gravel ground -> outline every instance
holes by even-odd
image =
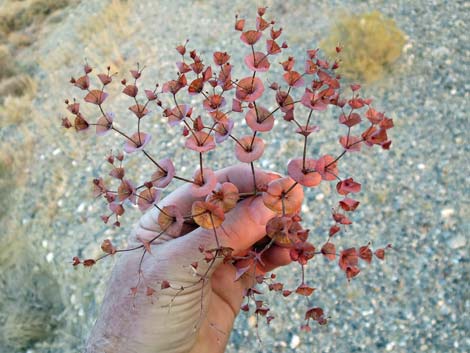
[[[282,26],[292,54],[302,57],[304,51],[325,37],[339,10],[348,9],[358,13],[376,9],[393,18],[409,38],[395,74],[365,88],[366,94],[374,97],[377,107],[387,112],[395,121],[392,149],[386,153],[374,149],[358,156],[347,157],[344,169],[363,183],[360,210],[354,215],[355,225],[336,242],[341,247],[360,245],[370,241],[378,246],[392,243],[397,251],[389,253],[385,262],[373,264],[349,284],[337,267],[319,258],[308,266],[308,277],[316,288],[312,303],[323,307],[331,318],[328,326],[313,326],[312,334],[303,333],[298,329],[307,303],[299,298],[267,296],[276,318],[269,327],[260,324],[259,332],[262,342],[257,339],[253,318],[241,315],[237,320],[227,352],[470,352],[469,242],[468,181],[468,132],[469,84],[466,78],[469,53],[468,40],[469,4],[462,1],[293,1],[266,1],[271,16]],[[102,156],[115,145],[110,139],[101,140],[99,148],[94,148],[95,138],[71,136],[60,130],[56,118],[65,113],[61,101],[76,94],[66,83],[70,75],[77,75],[83,56],[102,67],[108,65],[107,48],[113,61],[141,62],[146,65],[146,82],[165,81],[174,75],[175,47],[189,37],[191,45],[203,55],[222,48],[232,54],[235,62],[244,55],[244,48],[232,30],[234,12],[250,18],[256,7],[256,1],[193,1],[137,1],[131,4],[124,22],[128,27],[127,36],[115,28],[111,35],[97,37],[100,43],[91,44],[80,36],[92,15],[101,11],[110,2],[97,0],[84,2],[68,10],[63,20],[42,34],[41,38],[26,55],[36,69],[39,86],[32,123],[44,116],[54,120],[47,132],[50,136],[38,144],[35,167],[31,172],[31,190],[50,186],[51,174],[59,173],[64,186],[53,201],[58,208],[48,227],[35,227],[31,207],[23,206],[22,222],[32,224],[31,242],[38,245],[38,254],[54,266],[53,274],[63,286],[61,295],[66,309],[58,319],[62,322],[53,341],[38,344],[27,352],[73,352],[85,338],[96,316],[112,260],[90,271],[74,271],[68,263],[74,254],[95,254],[101,239],[111,237],[122,242],[138,212],[128,216],[122,229],[114,230],[102,225],[98,217],[105,206],[93,200],[89,193],[90,178],[105,173]],[[330,190],[326,186],[308,193],[306,221],[314,227],[312,242],[320,245],[329,226]],[[272,144],[268,147],[262,166],[284,171],[286,161],[293,156],[292,143],[288,143],[281,125],[277,123]],[[337,152],[334,116],[326,114],[317,121],[323,129],[312,148],[317,152]],[[191,158],[184,155],[175,130],[158,137],[161,154],[170,155],[181,165],[193,165]],[[277,271],[290,288],[297,285],[296,267]],[[34,193],[27,199],[38,206],[51,201],[48,195]],[[212,160],[213,168],[230,163],[230,154]],[[126,100],[114,100],[115,111],[126,106]],[[167,129],[161,120],[156,119],[155,129]],[[95,23],[100,33],[108,30]],[[281,150],[282,159],[275,154]]]

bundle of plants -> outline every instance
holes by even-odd
[[[103,255],[97,258],[73,258],[73,265],[93,266],[109,256],[121,256],[112,274],[102,310],[89,345],[112,344],[134,337],[142,351],[148,335],[153,335],[154,343],[164,351],[169,337],[180,337],[183,353],[201,342],[201,336],[216,336],[221,348],[228,339],[233,319],[241,309],[266,320],[268,324],[276,317],[262,296],[269,290],[285,297],[296,295],[310,298],[301,329],[310,332],[312,321],[326,325],[329,316],[314,303],[314,280],[306,277],[304,267],[321,256],[338,265],[349,281],[360,273],[359,262],[371,263],[374,257],[383,260],[387,246],[372,248],[369,242],[346,248],[336,248],[335,237],[352,225],[355,211],[360,204],[361,181],[341,171],[344,160],[349,154],[375,147],[387,150],[392,145],[388,135],[394,121],[371,106],[372,99],[361,96],[361,85],[341,86],[341,78],[335,71],[341,66],[338,58],[327,59],[316,49],[307,50],[304,58],[282,57],[290,48],[281,38],[282,29],[266,18],[266,8],[258,8],[255,25],[248,27],[244,19],[236,17],[235,26],[246,54],[242,63],[235,63],[246,72],[240,77],[235,77],[230,52],[215,51],[211,58],[203,59],[196,50],[188,50],[188,41],[176,48],[180,58],[176,63],[178,74],[173,79],[150,88],[142,87],[143,68],[138,66],[119,83],[109,67],[95,78],[91,66],[85,65],[83,75],[70,80],[83,94],[83,101],[95,107],[98,117],[84,114],[80,99],[65,100],[70,116],[63,119],[63,126],[81,133],[92,129],[99,136],[105,135],[122,139],[122,149],[106,157],[109,164],[109,176],[93,179],[94,195],[107,203],[109,211],[100,218],[106,223],[119,228],[123,216],[129,209],[138,208],[143,214],[133,230],[126,247],[120,248],[109,239],[102,241]],[[305,194],[323,183],[332,183],[336,190],[331,215],[331,226],[322,239],[311,239],[311,227],[302,220],[301,209]],[[180,130],[186,153],[195,161],[193,175],[185,175],[183,166],[162,148],[157,153],[150,147],[163,131],[152,134],[148,119],[152,110],[172,127]],[[286,161],[282,170],[264,170],[259,167],[266,145],[273,142],[270,132],[276,124],[283,124],[284,136],[302,140],[302,147],[295,158]],[[337,154],[313,155],[311,145],[321,127],[319,116],[329,109],[336,109],[338,122],[337,130],[332,131],[332,139],[338,138]],[[130,101],[127,112],[114,113],[106,104],[108,86],[122,84],[122,92]],[[216,153],[222,144],[230,144],[234,163],[220,170],[212,170],[208,153]],[[297,286],[289,289],[271,271],[281,265],[300,266]],[[148,163],[133,171],[139,178],[131,178],[125,161],[140,153]],[[127,132],[116,124],[116,120],[126,113],[135,119],[135,129]],[[279,61],[282,74],[276,82],[266,80],[266,74]],[[167,195],[165,191],[172,182],[180,186]],[[244,127],[249,127],[250,134],[236,133]]]

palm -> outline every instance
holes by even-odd
[[[118,260],[110,280],[99,318],[92,332],[88,345],[88,352],[101,352],[110,350],[114,352],[149,352],[170,353],[223,352],[228,341],[234,320],[239,311],[245,288],[252,286],[254,278],[247,275],[235,282],[236,265],[206,262],[202,257],[200,248],[213,249],[219,245],[233,248],[236,256],[244,255],[253,244],[265,236],[265,223],[274,216],[272,212],[265,208],[260,197],[252,197],[239,203],[236,208],[228,213],[222,227],[217,229],[217,241],[213,230],[198,228],[194,230],[186,228],[181,236],[175,238],[163,233],[151,246],[151,254],[146,254],[142,259],[143,249],[124,253]],[[131,238],[131,246],[154,238],[161,232],[156,220],[156,210],[151,210],[142,217]],[[246,177],[248,170],[242,165],[221,170],[218,174],[219,182],[229,181],[235,184],[241,192],[253,191],[252,179]],[[288,251],[273,245],[263,256],[264,268],[258,266],[257,271],[267,271],[290,262]],[[175,205],[185,214],[189,213],[194,199],[189,196],[187,184],[171,194],[162,201],[162,205]],[[171,288],[160,289],[163,281],[170,281]],[[145,295],[147,286],[157,291],[150,296]],[[257,179],[267,178],[264,172],[257,171]],[[134,296],[129,294],[132,287],[137,287],[137,292]]]

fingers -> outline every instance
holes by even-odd
[[[248,164],[238,164],[240,165],[231,166],[220,170],[215,173],[217,178],[220,183],[227,182],[233,183],[239,190],[242,193],[250,192],[254,190],[254,186],[251,168]],[[183,215],[189,215],[193,202],[204,198],[192,196],[191,190],[192,184],[187,183],[178,188],[158,203],[160,208],[170,205],[176,205]],[[160,230],[157,221],[159,211],[154,207],[142,216],[140,222],[140,227],[147,230],[156,231]],[[257,185],[266,184],[276,176],[272,173],[269,173],[255,167],[255,176]]]
[[[265,272],[269,272],[279,267],[289,265],[292,261],[290,255],[290,249],[277,246],[278,245],[274,245],[270,248],[263,254],[262,259],[264,264],[260,269]]]
[[[183,237],[186,244],[194,244],[196,249],[201,246],[206,249],[212,249],[217,247],[218,245],[234,249],[234,255],[237,255],[249,248],[256,242],[265,236],[265,228],[266,224],[275,214],[264,206],[260,196],[248,198],[238,203],[236,207],[226,214],[223,224],[215,230],[211,229],[198,228]]]

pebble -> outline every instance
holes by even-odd
[[[298,347],[300,343],[300,338],[299,336],[294,334],[292,337],[290,342],[289,345],[291,349],[294,349]]]

